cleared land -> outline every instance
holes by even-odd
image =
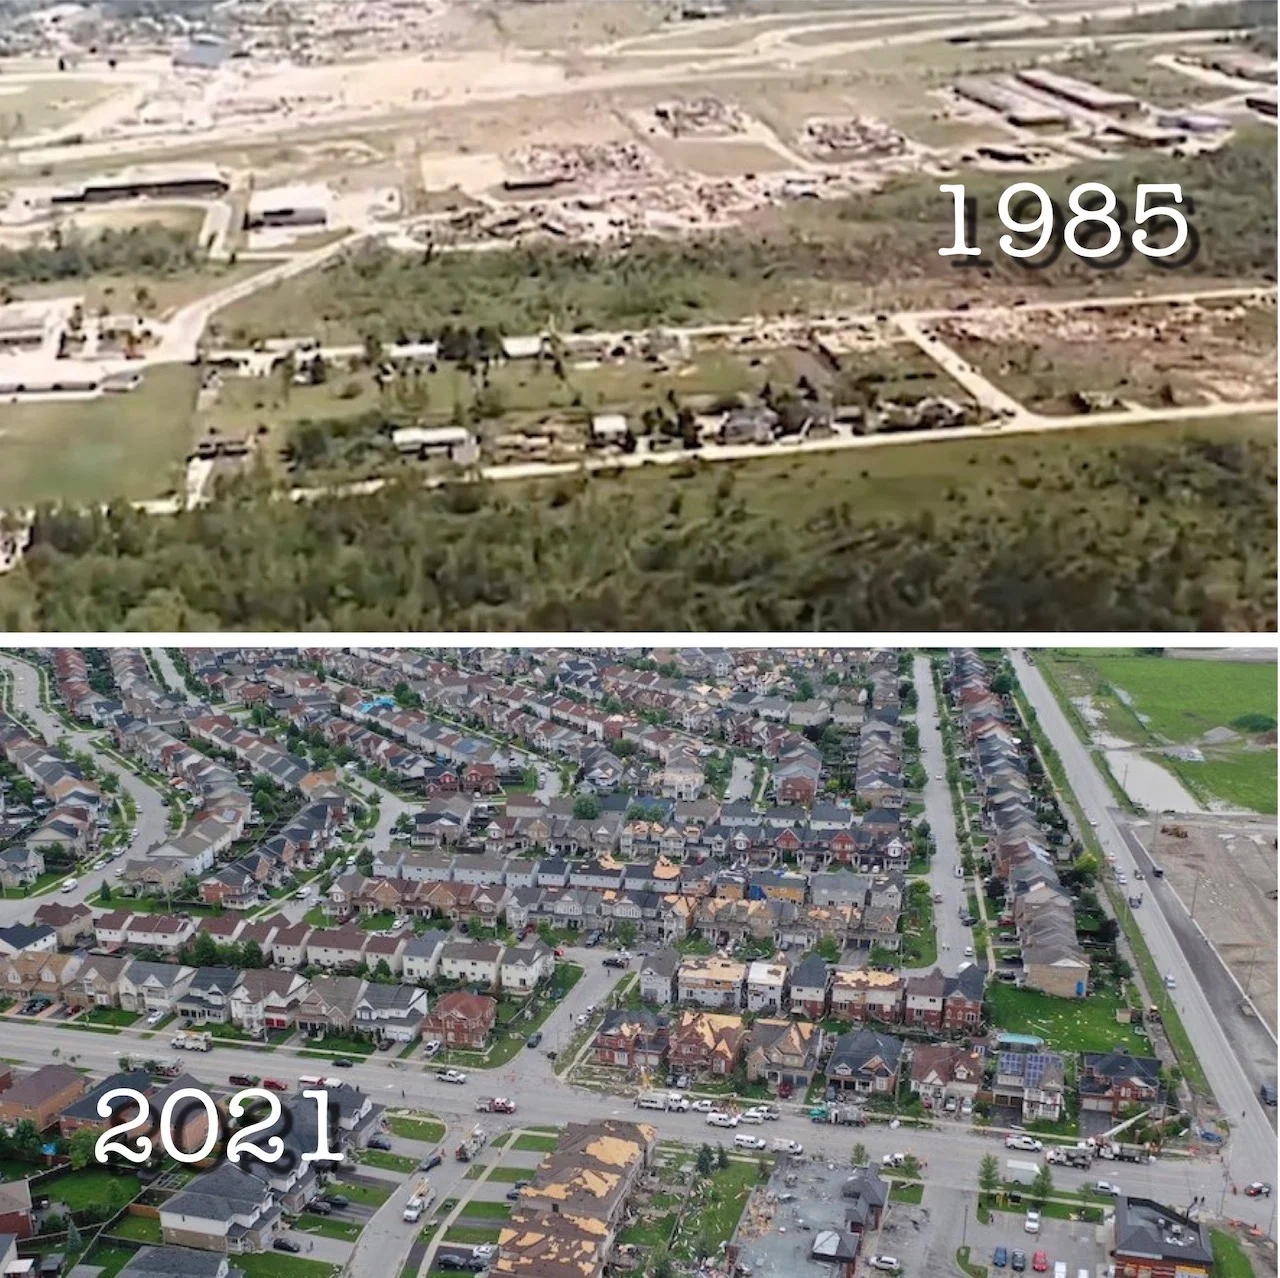
[[[58,399],[0,406],[0,507],[19,507],[38,502],[100,503],[120,497],[143,499],[172,490],[182,482],[182,464],[192,445],[192,426],[199,375],[193,367],[163,366],[148,371],[140,388],[128,393],[81,400]]]

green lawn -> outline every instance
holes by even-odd
[[[743,1162],[731,1160],[726,1168],[714,1170],[710,1177],[694,1186],[672,1248],[673,1254],[687,1260],[695,1260],[699,1254],[718,1255],[720,1245],[732,1236],[752,1187],[762,1182],[755,1159]]]
[[[43,1182],[40,1188],[51,1200],[61,1202],[74,1211],[82,1210],[91,1205],[114,1201],[122,1205],[136,1197],[141,1186],[135,1173],[115,1175],[101,1168],[87,1167],[61,1177]]]
[[[435,1143],[442,1139],[446,1130],[444,1124],[438,1121],[397,1115],[388,1116],[388,1124],[392,1133],[401,1137],[431,1143]]]
[[[81,1024],[89,1024],[122,1027],[132,1026],[140,1017],[141,1013],[119,1008],[95,1007],[82,1017]]]
[[[361,1152],[360,1161],[385,1170],[407,1173],[416,1169],[418,1160],[405,1156],[378,1150],[366,1150]]]
[[[1211,1229],[1210,1233],[1215,1263],[1215,1270],[1218,1278],[1254,1278],[1254,1271],[1248,1256],[1238,1239],[1228,1231],[1221,1229]]]
[[[330,1058],[334,1056],[369,1056],[374,1050],[373,1041],[340,1035],[328,1035],[300,1054],[305,1056]]]
[[[558,1137],[527,1134],[523,1134],[515,1140],[514,1149],[521,1151],[546,1153],[554,1151],[558,1145]]]
[[[496,1166],[489,1170],[487,1180],[500,1183],[513,1183],[519,1180],[527,1180],[532,1178],[533,1173],[531,1169],[509,1166]],[[484,1167],[475,1166],[468,1171],[466,1179],[476,1179],[484,1174]]]
[[[330,1188],[330,1192],[344,1194],[354,1203],[370,1206],[380,1206],[394,1191],[391,1187],[385,1188],[351,1184],[344,1182],[335,1182]]]
[[[918,1204],[922,1201],[925,1186],[921,1183],[909,1183],[895,1182],[891,1189],[890,1197],[893,1202],[900,1202]]]
[[[987,991],[994,1025],[1010,1031],[1039,1035],[1052,1050],[1071,1052],[1105,1052],[1123,1043],[1136,1055],[1150,1055],[1150,1041],[1135,1033],[1131,1026],[1115,1022],[1115,1013],[1120,1004],[1116,996],[1092,991],[1085,1000],[1059,999],[1032,990],[1022,989],[1001,983],[993,983]]]
[[[322,1236],[345,1241],[355,1241],[359,1236],[362,1227],[353,1223],[303,1212],[298,1218],[295,1227],[298,1231],[318,1234]]]
[[[112,1237],[120,1237],[142,1242],[159,1244],[162,1240],[159,1218],[139,1215],[127,1215],[110,1230]]]
[[[236,1254],[235,1267],[239,1269],[249,1278],[331,1278],[339,1272],[340,1266],[321,1261],[315,1261],[274,1251],[260,1253]]]
[[[501,1226],[488,1227],[473,1225],[462,1225],[456,1224],[449,1227],[444,1236],[444,1241],[453,1243],[474,1245],[484,1243],[496,1243],[501,1235]]]
[[[84,1263],[100,1269],[100,1278],[113,1278],[133,1257],[136,1253],[134,1249],[121,1246],[99,1243],[93,1247],[92,1252],[84,1258]],[[322,1278],[319,1274],[313,1278]],[[264,1273],[261,1278],[268,1278]],[[301,1274],[297,1278],[304,1278]]]
[[[181,487],[183,462],[192,445],[192,420],[200,373],[191,366],[167,365],[149,370],[142,385],[131,392],[84,400],[32,402],[0,406],[0,508],[57,500],[81,505],[118,498],[153,498]]]
[[[510,1215],[512,1208],[512,1204],[506,1201],[498,1202],[474,1200],[463,1204],[459,1216],[486,1219],[503,1219]]]

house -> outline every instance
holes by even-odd
[[[752,1026],[745,1061],[748,1082],[765,1081],[777,1091],[787,1095],[791,1090],[805,1091],[818,1071],[823,1041],[823,1030],[812,1023],[785,1020],[759,1019]]]
[[[442,978],[491,989],[498,989],[506,946],[499,943],[488,942],[458,941],[446,944],[441,952],[438,972]]]
[[[677,995],[679,1003],[692,1003],[700,1006],[735,1010],[743,1006],[746,971],[745,963],[713,956],[687,956],[680,962],[677,972]]]
[[[236,1278],[240,1271],[231,1266],[226,1256],[206,1251],[194,1251],[187,1247],[145,1246],[132,1254],[127,1263],[118,1272],[117,1278]]]
[[[1027,1050],[998,1050],[996,1054],[996,1069],[991,1088],[993,1103],[1014,1108],[1024,1120],[1047,1119],[1055,1122],[1062,1116],[1065,1087],[1065,1064],[1061,1055],[1043,1050],[1042,1045],[1026,1044]],[[997,1042],[1002,1045],[1010,1042],[1011,1036],[1003,1034]]]
[[[645,1002],[667,1007],[675,1000],[676,984],[676,974],[681,962],[681,955],[674,948],[665,948],[654,951],[643,960],[639,976],[639,987],[641,999]]]
[[[828,1012],[831,977],[831,969],[827,962],[819,953],[808,953],[793,968],[791,976],[790,1009],[793,1015],[800,1014],[814,1020],[824,1019]]]
[[[746,977],[746,1006],[748,1011],[780,1014],[786,1010],[787,990],[789,972],[785,963],[756,960],[749,964]]]
[[[32,1216],[32,1201],[30,1191],[30,1180],[21,1178],[0,1183],[0,1231],[16,1238],[28,1238],[34,1231]]]
[[[593,1044],[594,1059],[598,1064],[637,1070],[653,1070],[660,1067],[666,1055],[668,1043],[668,1018],[647,1009],[636,1011],[615,1009],[606,1012]]]
[[[69,1064],[49,1064],[38,1068],[0,1094],[0,1121],[11,1125],[25,1119],[33,1122],[42,1132],[53,1123],[59,1113],[82,1095],[86,1087],[85,1078]]]
[[[36,950],[22,952],[0,960],[0,984],[11,997],[39,995],[55,1000],[61,999],[69,986],[74,988],[76,978],[84,961],[83,954],[52,953]]]
[[[166,1244],[222,1253],[259,1252],[270,1247],[271,1241],[284,1224],[275,1194],[262,1178],[238,1164],[227,1162],[197,1176],[160,1206],[159,1219],[162,1238]]]
[[[34,885],[45,871],[45,862],[43,854],[36,848],[22,845],[0,850],[0,887],[10,890],[14,890]]]
[[[952,1099],[958,1102],[974,1099],[982,1082],[983,1074],[983,1057],[979,1051],[950,1044],[917,1044],[913,1047],[910,1069],[910,1090],[937,1107]]]
[[[174,1011],[180,1016],[191,1022],[226,1024],[230,1019],[230,997],[240,980],[240,970],[228,967],[199,967],[174,1002]]]
[[[845,1201],[846,1225],[850,1232],[859,1235],[868,1235],[879,1229],[882,1216],[889,1198],[890,1185],[882,1179],[878,1170],[868,1167],[859,1167],[847,1179],[841,1189],[841,1198]]]
[[[124,970],[132,960],[120,955],[89,955],[80,967],[71,983],[64,989],[63,996],[68,1005],[78,1010],[90,1007],[115,1007],[120,1005],[120,979]]]
[[[870,968],[851,969],[837,968],[832,974],[830,997],[831,1017],[855,1023],[870,1020],[896,1024],[902,1017],[904,981],[899,972],[885,972]]]
[[[332,1033],[345,1034],[352,1026],[356,1007],[367,983],[361,977],[322,975],[316,977],[298,1002],[293,1021],[303,1033],[322,1036]]]
[[[1215,1272],[1215,1258],[1207,1224],[1150,1199],[1122,1195],[1116,1199],[1110,1254],[1114,1257],[1117,1278],[1200,1278]]]
[[[38,907],[33,918],[37,926],[52,927],[57,935],[57,947],[70,949],[93,937],[93,918],[91,909],[83,903],[68,905],[57,902],[48,902]]]
[[[413,937],[407,942],[401,955],[402,975],[406,981],[421,983],[433,979],[438,971],[440,957],[447,943],[440,931],[430,930],[421,935]]]
[[[353,925],[346,925],[336,928],[318,928],[311,932],[306,941],[306,963],[332,970],[339,968],[358,968],[364,961],[368,933]]]
[[[987,975],[987,968],[982,964],[965,962],[960,967],[955,975],[946,977],[944,993],[943,1029],[952,1032],[974,1032],[981,1023]]]
[[[829,1083],[843,1091],[894,1095],[897,1088],[904,1045],[902,1040],[867,1029],[840,1035],[827,1062],[826,1072]]]
[[[1078,1085],[1081,1109],[1097,1112],[1106,1112],[1118,1117],[1125,1106],[1132,1104],[1146,1105],[1157,1101],[1160,1095],[1160,1061],[1153,1057],[1134,1056],[1122,1049],[1107,1053],[1086,1053],[1082,1055]]]
[[[128,1088],[139,1092],[148,1098],[150,1110],[157,1114],[171,1095],[182,1089],[199,1086],[197,1079],[187,1073],[167,1082],[163,1088],[158,1088],[147,1070],[112,1074],[62,1110],[58,1118],[59,1134],[65,1139],[83,1128],[102,1133],[110,1127],[133,1118],[138,1110],[136,1104],[124,1097],[118,1097],[109,1105],[110,1115],[105,1117],[98,1111],[98,1102],[115,1089]],[[177,1139],[179,1148],[187,1152],[200,1148],[206,1138],[208,1129],[208,1112],[204,1105],[188,1098],[187,1104],[176,1103],[172,1111],[172,1130]]]
[[[504,994],[525,995],[532,993],[541,982],[550,978],[554,971],[555,961],[552,950],[540,940],[527,945],[508,947],[502,955],[500,967],[500,985]]]
[[[52,953],[57,949],[58,941],[57,932],[51,927],[43,925],[16,924],[0,928],[0,955],[12,955],[25,951],[38,951]]]
[[[693,1075],[708,1073],[714,1076],[725,1077],[733,1073],[746,1048],[748,1032],[739,1016],[710,1013],[686,1008],[669,1031],[669,1062],[672,1072],[684,1072]]]
[[[497,1001],[490,996],[461,992],[453,992],[441,996],[423,1022],[422,1031],[423,1038],[439,1040],[449,1047],[458,1047],[473,1050],[483,1049],[496,1021]]]
[[[369,982],[356,1003],[353,1027],[358,1032],[370,1034],[380,1039],[400,1043],[409,1043],[419,1036],[427,1010],[427,992],[418,986]]]
[[[194,976],[196,969],[176,963],[161,963],[132,959],[122,969],[119,979],[119,1005],[127,1011],[173,1013],[178,999]]]
[[[253,1035],[288,1028],[293,1024],[297,1008],[309,989],[309,981],[298,973],[274,968],[244,970],[230,993],[230,1020]]]

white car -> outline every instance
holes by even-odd
[[[1024,1231],[1033,1234],[1038,1234],[1040,1230],[1040,1213],[1036,1210],[1028,1210],[1024,1222]]]
[[[901,1267],[897,1258],[889,1255],[875,1255],[870,1258],[868,1264],[874,1268],[890,1272],[898,1272]]]
[[[778,1119],[779,1115],[778,1111],[770,1106],[764,1105],[759,1106],[754,1106],[744,1112],[744,1119],[751,1114],[758,1115],[760,1119],[767,1121],[772,1121]]]
[[[764,1117],[758,1112],[750,1109],[740,1114],[740,1121],[747,1124],[763,1125],[764,1121]]]
[[[433,1057],[442,1049],[443,1045],[440,1040],[430,1040],[425,1045],[424,1050],[424,1054],[428,1059]]]
[[[60,892],[67,893],[74,891],[79,886],[78,879],[73,877],[65,880],[61,885]]]
[[[150,1026],[158,1025],[164,1018],[166,1013],[161,1009],[151,1011],[146,1018],[146,1024]]]
[[[1176,989],[1176,979],[1172,973],[1166,973],[1164,977],[1164,984],[1167,989]]]
[[[1037,1152],[1043,1150],[1043,1142],[1033,1137],[1023,1134],[1011,1134],[1006,1137],[1005,1144],[1006,1148]]]
[[[972,946],[966,946],[964,950],[964,957],[974,957],[974,950]]]
[[[301,900],[307,899],[310,895],[311,889],[305,886],[298,889],[294,894],[295,898]]]
[[[1104,1180],[1099,1180],[1093,1186],[1094,1192],[1102,1195],[1106,1195],[1116,1197],[1120,1196],[1121,1191],[1118,1185]]]
[[[496,1246],[490,1243],[476,1245],[473,1249],[472,1254],[475,1259],[488,1262],[496,1258]]]
[[[762,1138],[747,1134],[739,1134],[734,1137],[734,1144],[736,1148],[747,1149],[758,1151],[765,1150],[767,1142]]]
[[[696,1112],[711,1113],[715,1108],[715,1102],[709,1099],[695,1099],[691,1105],[691,1109]]]
[[[800,1142],[787,1138],[778,1138],[773,1141],[772,1150],[776,1153],[783,1153],[800,1156],[804,1153],[804,1147]]]
[[[724,1128],[732,1128],[737,1126],[740,1120],[738,1115],[715,1110],[713,1110],[706,1115],[706,1125]]]
[[[439,1072],[436,1076],[439,1081],[455,1084],[464,1084],[467,1079],[467,1075],[460,1071],[453,1069],[447,1069]]]
[[[1128,877],[1126,873],[1122,871],[1116,871],[1115,878],[1118,885],[1126,885],[1128,882]]]

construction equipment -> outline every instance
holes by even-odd
[[[209,1051],[212,1045],[212,1034],[206,1031],[202,1032],[185,1030],[180,1030],[175,1032],[171,1040],[171,1047],[181,1050],[187,1049],[201,1051]]]
[[[514,1114],[517,1108],[515,1102],[503,1097],[484,1097],[477,1099],[475,1105],[475,1111],[508,1114]]]
[[[487,1135],[483,1128],[477,1125],[457,1147],[455,1151],[455,1158],[461,1162],[468,1162],[487,1144]]]
[[[145,1056],[140,1054],[126,1054],[119,1058],[120,1069],[124,1072],[145,1071],[155,1075],[174,1077],[182,1072],[182,1063],[178,1058]]]
[[[845,1125],[865,1126],[867,1122],[866,1112],[858,1106],[830,1104],[824,1102],[814,1106],[809,1111],[809,1117],[812,1122]]]
[[[1179,839],[1186,839],[1188,836],[1188,831],[1184,826],[1171,824],[1161,826],[1161,833]]]

